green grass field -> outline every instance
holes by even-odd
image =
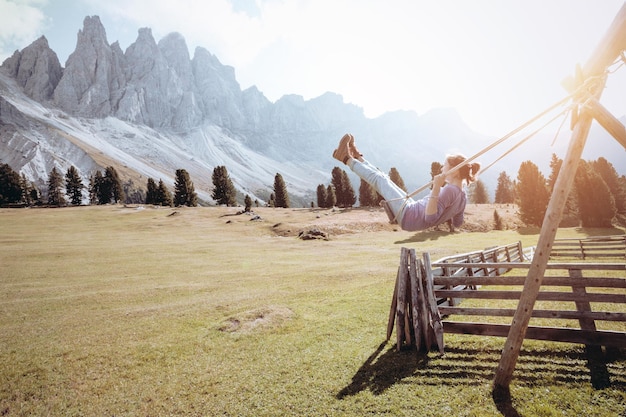
[[[538,231],[495,231],[488,233],[401,232],[390,229],[332,234],[330,240],[303,240],[275,231],[297,229],[336,216],[335,230],[341,230],[342,213],[260,208],[261,221],[252,221],[247,215],[233,216],[233,208],[132,208],[108,206],[55,209],[2,209],[0,217],[0,415],[101,416],[375,416],[626,416],[626,353],[622,350],[608,354],[609,387],[594,389],[583,345],[525,341],[511,385],[512,402],[505,408],[494,403],[490,390],[505,339],[446,335],[446,354],[419,354],[413,350],[397,352],[392,342],[385,343],[387,318],[402,245],[430,252],[433,259],[521,240],[524,247],[536,244]],[[616,233],[612,231],[564,229],[557,237]]]

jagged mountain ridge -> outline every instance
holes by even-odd
[[[313,201],[316,184],[329,182],[331,168],[338,163],[329,157],[340,136],[349,130],[358,138],[360,148],[375,158],[381,169],[398,168],[410,189],[429,180],[430,163],[462,144],[465,154],[481,149],[490,139],[470,130],[452,109],[436,109],[420,117],[409,111],[392,112],[375,119],[366,119],[361,108],[344,102],[340,94],[328,93],[307,101],[296,95],[287,95],[272,104],[255,86],[242,91],[235,77],[234,68],[221,64],[218,59],[204,48],[197,48],[191,58],[182,34],[171,33],[156,43],[149,28],[138,29],[138,39],[123,52],[118,43],[108,44],[105,30],[97,16],[85,17],[82,31],[78,32],[76,48],[63,67],[43,36],[5,61],[0,68],[0,159],[41,185],[54,165],[63,173],[73,164],[86,179],[94,170],[110,165],[118,167],[139,186],[144,186],[148,177],[161,178],[172,187],[175,169],[187,168],[202,199],[210,201],[212,168],[225,164],[239,191],[264,199],[272,189],[275,172],[284,176],[290,193],[301,198],[303,202]]]

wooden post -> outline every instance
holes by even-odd
[[[415,251],[415,249],[411,249],[409,258],[410,266],[409,272],[411,296],[411,308],[412,322],[414,333],[415,345],[418,351],[421,351],[423,343],[422,328],[420,318],[419,298],[420,294],[419,294],[417,281],[418,277],[418,269]]]
[[[424,270],[423,281],[425,281],[425,294],[424,298],[428,304],[432,328],[435,336],[435,340],[439,349],[440,354],[444,355],[444,331],[434,292],[433,276],[431,262],[429,253],[423,253],[423,260]],[[432,347],[429,345],[428,350]]]
[[[400,351],[405,340],[405,318],[406,296],[406,287],[408,275],[408,248],[401,248],[401,258],[399,278],[398,283],[396,317],[396,329],[397,351]]]
[[[392,334],[395,321],[396,312],[397,304],[397,298],[399,281],[401,276],[401,265],[398,269],[397,277],[395,283],[391,306],[389,316],[387,328],[386,341],[390,340]]]
[[[549,258],[552,243],[555,237],[561,217],[591,125],[592,116],[583,108],[581,114],[574,128],[567,153],[555,184],[543,223],[539,239],[517,308],[511,326],[494,380],[494,393],[508,392],[513,373],[532,313]],[[604,37],[582,70],[582,76],[576,78],[584,80],[594,77],[599,77],[599,82],[592,86],[593,90],[588,93],[593,97],[599,100],[606,81],[604,73],[607,69],[626,47],[626,2],[621,8]],[[578,88],[574,83],[570,83],[570,87]]]
[[[565,159],[559,173],[544,219],[539,239],[518,305],[502,354],[494,381],[495,390],[508,389],[516,363],[525,335],[550,255],[552,243],[556,234],[564,206],[571,188],[592,120],[590,115],[583,113],[577,124]]]
[[[597,122],[598,121],[604,128],[608,132],[626,149],[626,127],[617,119],[598,101],[594,98],[590,98],[585,104],[589,111]]]

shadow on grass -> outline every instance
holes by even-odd
[[[599,237],[616,235],[620,235],[624,234],[624,230],[616,227],[606,228],[587,228],[582,227],[575,229],[580,233],[586,234],[589,237]]]
[[[381,395],[388,389],[398,383],[412,383],[424,385],[464,385],[471,386],[492,384],[501,356],[501,348],[479,348],[448,346],[444,355],[429,360],[427,353],[419,353],[412,349],[407,349],[396,352],[395,344],[386,350],[387,342],[383,342],[367,359],[352,378],[352,382],[335,396],[340,399],[357,394],[362,391],[369,390],[375,395]],[[577,385],[591,383],[594,389],[612,388],[622,390],[626,389],[626,362],[626,351],[622,349],[608,349],[604,351],[600,348],[585,349],[578,346],[562,350],[523,350],[518,359],[514,375],[514,383],[519,386],[532,387],[539,385]],[[493,389],[492,395],[495,405],[503,416],[514,417],[519,415],[513,406],[508,388],[500,388]]]
[[[364,390],[369,390],[376,395],[382,394],[389,388],[414,374],[417,369],[424,369],[427,367],[428,357],[425,353],[418,353],[412,350],[406,350],[396,351],[395,345],[383,353],[385,347],[388,342],[383,342],[379,346],[367,359],[352,378],[352,382],[340,391],[336,396],[339,400],[347,396],[355,395]]]
[[[418,242],[433,241],[440,239],[438,238],[449,236],[455,232],[451,232],[442,230],[428,230],[426,231],[421,231],[406,239],[400,240],[395,242],[395,244],[405,244]]]

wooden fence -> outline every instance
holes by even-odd
[[[551,249],[550,258],[576,258],[584,260],[588,259],[607,258],[617,258],[626,259],[626,235],[615,235],[613,236],[592,237],[583,239],[555,239]]]
[[[515,310],[523,288],[529,263],[523,262],[524,254],[519,243],[472,253],[445,258],[431,264],[429,253],[423,254],[423,259],[417,259],[414,249],[402,248],[401,259],[387,329],[387,339],[391,337],[395,322],[398,350],[407,345],[415,346],[421,351],[435,347],[444,352],[444,333],[466,334],[507,337]],[[604,322],[626,322],[626,314],[623,307],[626,303],[626,278],[611,277],[625,275],[611,271],[626,271],[626,263],[560,263],[548,265],[526,335],[527,339],[546,340],[601,346],[626,347],[626,332],[604,330],[597,324]],[[485,300],[486,306],[458,306],[463,299]],[[558,327],[544,325],[541,319],[549,319],[564,324]],[[482,322],[467,321],[469,317],[483,317]],[[514,254],[510,260],[506,258],[507,251]],[[493,322],[497,320],[508,321],[501,324]]]

